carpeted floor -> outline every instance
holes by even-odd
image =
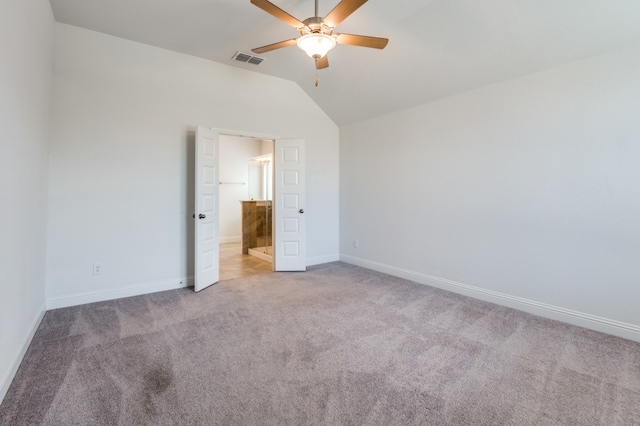
[[[640,425],[640,344],[541,318],[338,262],[312,267],[307,273],[277,273],[224,281],[200,293],[184,289],[57,310],[47,313],[0,409],[1,425],[478,425]]]

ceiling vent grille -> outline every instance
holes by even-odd
[[[238,61],[255,65],[259,65],[267,58],[264,58],[245,53],[241,52],[237,52],[233,57],[232,59]]]

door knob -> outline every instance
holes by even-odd
[[[299,212],[300,213],[304,213],[304,209],[300,209]]]
[[[203,219],[207,217],[206,216],[205,214],[199,214],[199,219]]]

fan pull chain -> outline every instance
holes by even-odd
[[[316,72],[315,70],[316,75],[315,86],[318,87],[319,83],[318,73],[317,66],[316,67]],[[316,60],[316,65],[317,63],[317,58]]]

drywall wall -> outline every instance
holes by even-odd
[[[48,1],[3,0],[0,4],[0,284],[0,402],[4,396],[35,330],[44,314],[45,288],[45,261],[47,198],[47,149],[51,84],[53,17]]]
[[[239,201],[248,199],[250,183],[249,174],[249,158],[261,156],[263,141],[255,139],[221,135],[219,145],[220,168],[219,175],[220,181],[219,204],[219,234],[221,243],[240,242],[242,237],[241,222],[242,209]]]
[[[317,263],[338,259],[338,128],[296,84],[288,81],[67,25],[55,23],[52,128],[50,167],[49,229],[47,283],[48,306],[56,307],[141,293],[184,285],[193,272],[193,151],[195,127],[199,125],[277,136],[305,138],[307,149],[307,263]],[[94,262],[101,266],[101,275],[92,275]]]
[[[370,120],[340,127],[340,199],[341,259],[502,303],[533,309],[550,317],[556,307],[562,319],[601,329],[640,339],[640,261],[640,48],[634,48],[580,61]]]
[[[274,142],[269,140],[262,140],[261,143],[261,155],[273,154],[274,148]]]

